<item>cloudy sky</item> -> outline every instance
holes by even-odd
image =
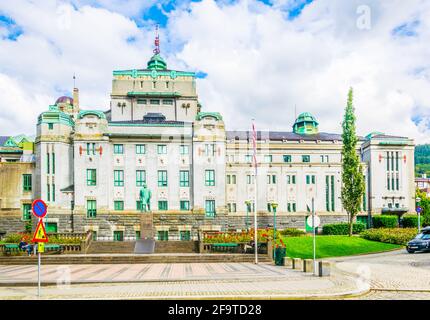
[[[204,111],[217,111],[222,113],[229,129],[249,129],[251,118],[255,118],[258,128],[290,131],[296,113],[307,111],[313,113],[320,123],[320,132],[339,132],[349,86],[354,87],[358,134],[364,135],[376,131],[412,137],[419,143],[430,142],[430,0],[265,0],[222,1],[208,0],[197,1],[109,0],[13,0],[0,0],[0,135],[34,134],[37,116],[60,96],[72,92],[74,73],[81,93],[81,107],[104,110],[108,109],[112,70],[145,67],[152,53],[155,23],[160,25],[161,51],[170,69],[198,71],[198,92]]]

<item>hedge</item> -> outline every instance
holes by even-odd
[[[394,215],[377,215],[379,216],[374,216],[372,220],[373,222],[373,227],[376,228],[397,228],[398,226],[398,217]]]
[[[324,235],[348,235],[349,233],[349,229],[350,227],[348,223],[336,223],[334,224],[327,224],[323,226],[323,230],[322,231]],[[363,223],[353,223],[353,233],[356,234],[360,233],[366,229],[366,225]]]
[[[279,231],[280,235],[285,236],[293,236],[291,237],[301,236],[307,234],[303,231],[298,229],[292,228],[286,228],[286,229]]]
[[[360,236],[364,238],[364,239],[381,242],[402,245],[406,245],[408,241],[412,240],[416,236],[417,232],[417,228],[381,228],[377,229],[369,229],[364,231]]]
[[[404,215],[402,219],[402,226],[405,228],[413,228],[417,227],[418,223],[418,216],[416,215]],[[421,218],[420,221],[421,227],[423,224],[423,220],[425,220]]]

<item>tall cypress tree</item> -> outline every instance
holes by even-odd
[[[351,87],[348,94],[348,99],[343,121],[342,126],[343,130],[342,137],[343,142],[342,153],[342,187],[341,194],[342,204],[348,214],[349,222],[349,235],[352,236],[353,226],[353,221],[360,209],[365,188],[363,172],[359,156],[357,152],[356,147],[358,141],[355,124],[356,118],[354,113],[353,100],[353,90]]]

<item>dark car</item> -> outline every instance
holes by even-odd
[[[407,252],[412,253],[419,251],[430,250],[430,227],[425,227],[427,228],[423,228],[421,232],[412,240],[408,242],[407,247],[406,245]]]

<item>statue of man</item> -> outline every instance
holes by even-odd
[[[152,194],[150,190],[147,187],[146,182],[145,184],[144,182],[143,187],[140,191],[140,198],[141,208],[141,212],[146,212],[150,211],[150,201]]]

